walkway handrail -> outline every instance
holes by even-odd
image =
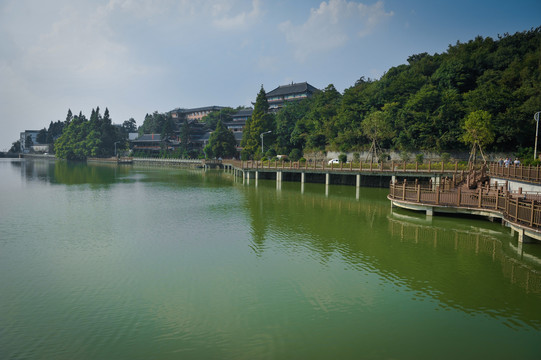
[[[423,188],[419,185],[415,186],[408,186],[407,182],[400,183],[390,183],[389,200],[400,201],[422,205],[463,208],[472,209],[479,209],[498,212],[508,221],[539,230],[541,229],[541,194],[523,194],[519,192],[515,193],[492,187],[483,187],[473,190],[458,188],[450,190],[442,190],[439,185],[432,189]]]
[[[259,160],[223,160],[223,164],[228,164],[243,170],[271,169],[320,170],[338,172],[372,172],[425,174],[429,173],[438,174],[447,173],[459,177],[464,176],[464,171],[467,173],[469,169],[467,166],[459,165],[458,162],[450,163],[441,162],[435,163],[429,162],[425,164],[389,161],[391,162],[381,162],[377,163],[371,162],[354,162],[334,164],[323,161],[283,162],[285,161],[276,159],[263,161]]]
[[[538,166],[540,165],[534,166],[513,165],[505,166],[498,163],[490,163],[489,166],[489,175],[493,177],[505,178],[506,179],[523,181],[535,183],[541,183],[541,168]]]

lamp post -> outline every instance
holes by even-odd
[[[268,134],[272,132],[273,131],[268,131],[264,132],[260,134],[261,140],[262,154],[264,154],[264,141],[263,139],[265,134]]]
[[[536,160],[537,156],[537,150],[538,136],[539,120],[540,114],[541,112],[536,112],[534,115],[534,119],[536,122],[536,133],[535,137],[534,154],[534,160]]]
[[[117,155],[116,144],[117,144],[121,141],[118,141],[114,143],[114,152],[116,158]]]

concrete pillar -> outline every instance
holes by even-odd
[[[524,240],[525,234],[524,236],[524,231],[525,230],[521,229],[517,231],[518,233],[518,241],[519,243],[523,243],[525,239]]]
[[[359,200],[360,198],[360,187],[356,187],[356,200]],[[391,204],[392,206],[392,201]]]
[[[359,188],[360,186],[361,180],[361,176],[362,175],[358,174],[356,176],[356,188]],[[394,176],[392,177],[394,178]],[[394,179],[393,180],[394,183]],[[358,197],[357,198],[358,200]]]
[[[305,185],[303,181],[301,184],[301,194],[304,194],[304,185]]]
[[[392,182],[393,184],[396,183],[396,177],[394,174],[392,177]]]
[[[303,171],[301,174],[301,184],[304,184],[305,182],[305,174]]]
[[[325,196],[328,197],[329,195],[329,186],[327,183],[325,186]]]
[[[327,185],[327,187],[330,183],[330,173],[326,173],[325,181],[325,185]]]
[[[432,183],[432,187],[434,191],[438,185],[439,187],[441,180],[441,176],[435,176],[431,177]]]
[[[426,215],[429,216],[433,216],[433,208],[430,208],[426,210]]]

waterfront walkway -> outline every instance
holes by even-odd
[[[419,184],[409,184],[406,180],[400,183],[394,182],[390,184],[388,199],[393,207],[399,207],[412,210],[423,211],[430,216],[436,213],[445,213],[477,215],[484,216],[490,219],[500,219],[506,224],[519,233],[519,241],[522,242],[526,240],[533,239],[541,241],[541,193],[534,193],[510,192],[502,186],[491,186],[487,185],[474,189],[467,189],[460,187],[448,189],[439,186],[433,187],[423,187]]]
[[[433,163],[429,162],[426,164],[398,162],[375,163],[369,162],[329,164],[325,161],[300,162],[268,161],[256,161],[224,160],[221,165],[227,170],[231,170],[236,176],[240,176],[247,180],[263,178],[275,180],[279,182],[286,180],[305,182],[315,182],[329,184],[354,184],[358,187],[363,186],[387,187],[388,183],[398,178],[421,179],[428,183],[438,184],[445,178],[462,180],[467,174],[467,168],[461,166],[457,163]]]

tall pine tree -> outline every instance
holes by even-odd
[[[262,85],[257,97],[253,112],[251,118],[247,120],[243,134],[241,145],[243,147],[242,154],[242,159],[257,158],[261,153],[260,138],[261,134],[270,131],[274,131],[274,119],[273,115],[268,113],[269,106],[263,86]],[[264,137],[271,143],[273,139],[273,136]]]

